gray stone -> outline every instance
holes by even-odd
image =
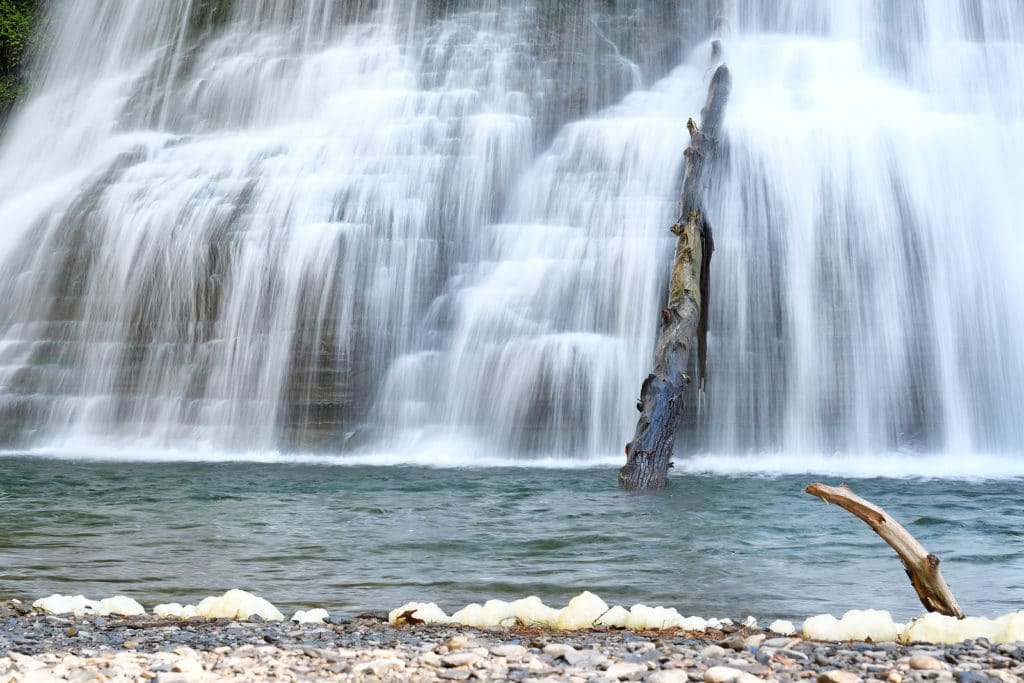
[[[526,655],[527,650],[524,646],[517,644],[503,644],[492,647],[490,651],[494,656],[517,660]]]
[[[763,683],[763,679],[741,670],[724,666],[715,666],[705,670],[703,678],[706,683]]]
[[[736,651],[741,651],[745,649],[747,645],[744,637],[740,635],[735,635],[719,642],[719,645],[724,648]]]
[[[632,653],[642,654],[647,653],[655,649],[655,644],[649,641],[634,641],[626,644],[626,648]]]
[[[746,638],[744,642],[745,646],[751,648],[749,647],[758,648],[765,642],[766,638],[765,634],[760,633],[758,634],[754,634]]]
[[[859,675],[846,671],[835,670],[827,672],[821,673],[817,678],[818,683],[860,683],[862,679]]]
[[[648,672],[647,666],[643,664],[619,661],[610,665],[605,672],[608,677],[614,679],[627,679]]]
[[[668,669],[653,672],[644,679],[646,683],[686,683],[689,679],[686,671],[678,669]]]
[[[580,668],[595,668],[607,661],[607,657],[597,650],[569,650],[562,656],[570,666]]]
[[[707,646],[700,651],[699,656],[700,658],[711,659],[718,659],[724,657],[726,652],[724,648],[716,644],[712,644]]]
[[[999,679],[987,675],[978,671],[959,671],[954,674],[957,683],[997,683]]]
[[[369,672],[377,676],[383,676],[389,673],[403,671],[405,668],[405,663],[402,659],[396,658],[381,658],[358,664],[354,668],[354,672],[361,673]]]
[[[565,653],[574,650],[573,646],[563,643],[550,643],[543,647],[542,652],[545,654],[556,658],[564,656]]]
[[[465,635],[459,634],[445,641],[442,645],[450,651],[458,650],[467,646],[469,642],[469,638]]]
[[[800,640],[792,637],[779,637],[777,638],[771,638],[764,641],[763,646],[778,648],[790,647]]]
[[[473,651],[460,650],[443,656],[440,660],[445,667],[459,667],[468,666],[476,663],[481,660],[481,656]]]

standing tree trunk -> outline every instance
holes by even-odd
[[[725,64],[718,66],[710,82],[706,103],[701,113],[701,128],[690,118],[687,124],[691,141],[684,154],[687,160],[682,192],[680,217],[670,230],[678,237],[669,287],[668,306],[661,311],[659,337],[655,351],[653,372],[643,381],[641,399],[637,406],[641,413],[633,440],[626,447],[627,462],[618,474],[619,486],[629,490],[645,489],[658,490],[666,485],[677,430],[682,412],[685,388],[696,375],[700,391],[704,389],[710,260],[713,249],[712,230],[707,218],[703,197],[710,167],[718,149],[718,136],[732,80]],[[720,53],[720,44],[714,40],[712,55]]]

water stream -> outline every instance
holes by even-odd
[[[687,117],[700,111],[709,75],[709,35],[718,30],[736,83],[727,114],[721,176],[710,196],[715,229],[708,392],[681,438],[682,451],[725,468],[865,457],[884,470],[886,460],[923,452],[952,463],[1016,467],[1024,437],[1024,274],[1020,218],[1024,204],[1024,8],[1013,2],[737,1],[716,21],[718,2],[641,3],[627,10],[597,2],[445,3],[388,0],[366,3],[284,0],[237,3],[78,1],[54,5],[52,48],[38,66],[33,93],[6,129],[0,149],[0,434],[8,450],[60,453],[341,453],[413,461],[497,459],[612,460],[632,432],[633,401],[648,367],[671,247]]]

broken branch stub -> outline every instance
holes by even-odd
[[[818,483],[812,483],[805,488],[805,492],[818,497],[827,503],[833,503],[852,513],[870,526],[897,553],[920,600],[927,610],[963,619],[963,613],[951,591],[939,571],[940,558],[928,552],[918,540],[880,507],[856,495],[846,486],[833,487]]]

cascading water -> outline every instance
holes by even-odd
[[[650,360],[671,248],[686,119],[703,104],[716,2],[643,3],[626,11],[595,2],[486,3],[274,1],[133,3],[79,0],[56,7],[54,49],[40,69],[35,92],[8,127],[0,154],[1,222],[0,422],[7,444],[21,448],[100,448],[419,453],[422,457],[616,457],[632,432],[635,397]],[[900,450],[1018,453],[1024,440],[1024,304],[1020,263],[1024,134],[1024,10],[1013,3],[753,2],[737,2],[721,26],[736,87],[726,117],[725,171],[711,198],[715,228],[708,393],[680,449],[703,453],[873,453]]]
[[[901,450],[1019,453],[1024,440],[1024,364],[1018,350],[1024,340],[1024,308],[1019,263],[1024,248],[1020,220],[1024,200],[1016,188],[1024,185],[1024,8],[1017,3],[839,3],[791,3],[773,17],[744,2],[730,56],[736,83],[728,117],[730,165],[719,202],[713,309],[715,362],[701,444],[714,452],[761,451],[862,454]]]

